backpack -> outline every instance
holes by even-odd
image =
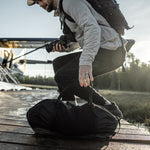
[[[116,0],[87,0],[95,10],[105,18],[112,28],[114,28],[120,35],[124,35],[124,30],[126,29],[128,29],[126,30],[131,29],[128,25],[128,24],[120,9],[119,10],[119,5]],[[60,12],[63,12],[65,16],[69,21],[74,22],[76,22],[71,18],[72,17],[67,14],[66,13],[63,9],[63,8],[62,4],[63,0],[60,0]]]
[[[115,131],[119,122],[118,118],[112,114],[108,111],[99,106],[89,103],[84,104],[81,106],[76,106],[69,103],[65,103],[62,101],[58,99],[47,99],[40,102],[28,110],[27,115],[27,119],[31,127],[37,135],[46,134],[51,136],[60,137],[69,137],[85,139],[94,138],[108,139],[112,137],[116,133]]]

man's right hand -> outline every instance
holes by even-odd
[[[62,44],[56,43],[57,44],[53,46],[53,50],[51,51],[55,52],[56,51],[61,52],[65,52],[66,49],[65,48]]]
[[[65,52],[65,46],[61,44],[59,40],[55,40],[57,41],[54,41],[45,45],[45,48],[48,53],[51,52],[59,51],[60,52]]]
[[[67,47],[67,41],[68,43],[67,38],[67,36],[64,35],[60,36],[61,37],[57,40],[53,41],[50,43],[45,45],[46,50],[48,53],[51,52],[55,52],[56,51],[61,52],[65,52]]]

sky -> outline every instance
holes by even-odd
[[[62,33],[60,28],[59,17],[53,17],[53,12],[49,13],[44,10],[37,5],[31,6],[27,6],[27,0],[0,0],[0,37],[26,37],[32,38],[30,37],[39,38],[58,38]],[[146,62],[150,61],[150,19],[149,20],[150,14],[150,0],[117,0],[120,6],[120,8],[126,19],[130,27],[134,26],[134,28],[125,32],[124,38],[131,39],[135,39],[136,43],[130,51],[134,54],[136,58],[140,59],[141,62]],[[53,76],[54,74],[52,69],[52,65],[26,65],[26,69],[25,74],[26,75],[34,76],[40,74],[48,76]],[[44,49],[42,49],[27,56],[27,59],[32,58],[32,59],[43,60],[47,59],[52,60],[60,55],[62,55],[57,52],[48,54]],[[19,55],[20,49],[14,52]]]

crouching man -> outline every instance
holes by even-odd
[[[71,34],[74,41],[78,42],[83,51],[81,52],[72,53],[67,55],[56,58],[53,62],[53,64],[55,75],[55,79],[61,94],[63,90],[62,99],[67,100],[71,100],[75,99],[75,95],[85,100],[89,101],[91,96],[94,103],[103,107],[109,110],[113,114],[121,119],[123,116],[121,112],[116,104],[107,100],[103,97],[90,86],[90,82],[94,81],[94,77],[107,73],[116,69],[122,65],[125,59],[125,54],[124,45],[127,41],[121,39],[118,33],[113,29],[102,15],[96,12],[94,8],[85,0],[27,0],[27,4],[30,6],[34,4],[37,4],[48,12],[55,11],[59,16],[61,23],[63,27],[63,31],[65,35]],[[57,51],[62,52],[66,51],[66,47],[58,42],[53,47],[53,51]]]

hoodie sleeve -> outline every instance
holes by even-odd
[[[101,29],[96,20],[92,14],[89,7],[88,6],[85,1],[86,0],[70,0],[66,1],[64,0],[63,4],[63,8],[65,12],[73,18],[76,23],[83,31],[84,32],[83,51],[80,57],[80,60],[79,65],[89,65],[91,66],[100,47],[101,33]]]

